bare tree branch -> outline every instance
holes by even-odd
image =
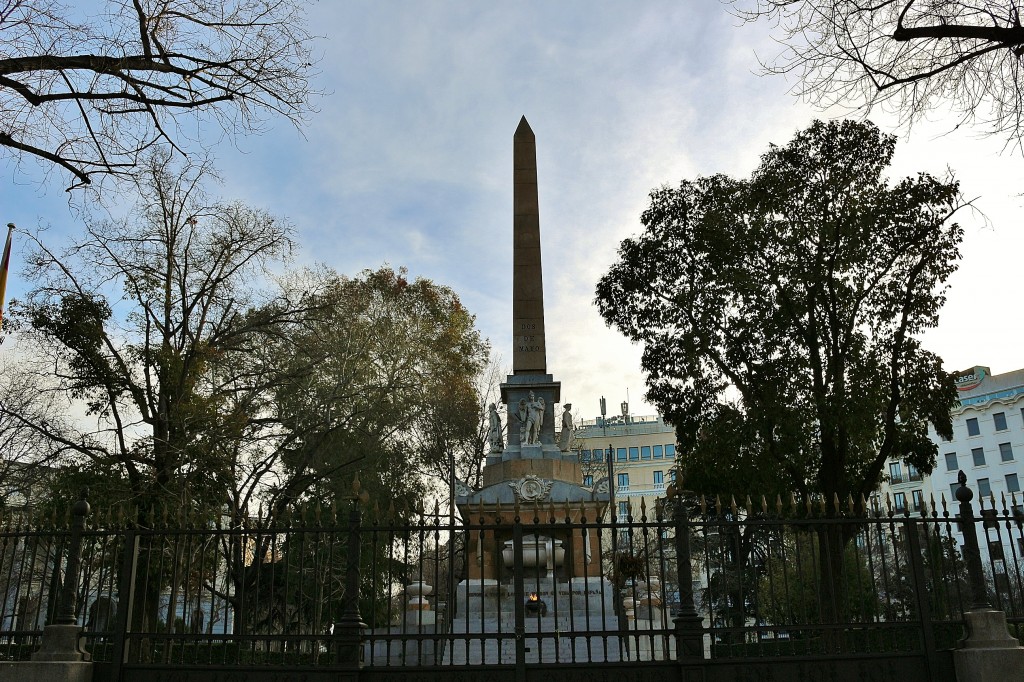
[[[0,145],[16,158],[27,156],[64,168],[76,179],[73,187],[89,184],[95,174],[124,175],[136,166],[142,153],[160,141],[182,151],[203,141],[185,137],[177,118],[184,115],[217,122],[230,134],[259,132],[267,117],[281,115],[299,126],[311,110],[309,78],[314,74],[310,48],[312,37],[306,28],[303,0],[204,0],[196,3],[183,0],[108,0],[102,9],[78,23],[69,18],[81,15],[58,0],[10,0],[0,11],[0,130]]]
[[[1016,0],[990,0],[978,3],[955,0],[888,0],[872,2],[860,0],[731,0],[737,15],[747,21],[769,19],[783,51],[763,63],[765,72],[797,74],[801,79],[793,92],[821,106],[843,104],[869,112],[875,105],[897,114],[902,125],[910,126],[936,107],[950,106],[961,115],[960,122],[978,122],[987,134],[1005,136],[1009,144],[1020,147],[1024,138],[1021,59],[1024,54],[1024,33]]]

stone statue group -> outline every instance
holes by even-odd
[[[537,397],[532,390],[528,399],[520,399],[512,416],[518,421],[520,440],[521,445],[539,445],[540,441],[546,408],[546,403],[543,397]],[[491,403],[489,410],[489,440],[491,452],[501,452],[504,447],[502,423],[495,404]],[[562,451],[568,450],[574,426],[571,411],[572,403],[565,403],[562,418],[562,428],[559,445]]]

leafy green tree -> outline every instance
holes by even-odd
[[[597,285],[597,304],[606,321],[644,346],[642,365],[647,375],[648,397],[677,429],[682,487],[705,494],[743,492],[720,489],[723,484],[765,494],[824,495],[827,500],[860,499],[878,486],[886,460],[901,457],[924,473],[931,472],[937,451],[926,433],[930,421],[940,434],[951,436],[950,410],[955,402],[955,389],[938,356],[923,349],[916,336],[936,323],[943,298],[941,286],[955,268],[962,231],[952,218],[962,205],[957,183],[922,174],[890,185],[884,175],[895,148],[895,137],[883,135],[870,123],[818,121],[796,135],[787,146],[770,148],[748,181],[718,175],[655,190],[642,217],[646,232],[621,244],[619,260]],[[821,541],[823,576],[841,574],[842,547],[855,533],[848,527]]]
[[[758,617],[771,625],[788,626],[791,636],[803,635],[801,626],[814,625],[822,622],[821,606],[823,602],[821,595],[822,584],[818,576],[819,547],[820,537],[811,531],[797,529],[784,532],[770,555],[757,583]],[[872,574],[865,557],[854,545],[844,548],[837,578],[846,587],[842,592],[845,602],[840,607],[841,612],[856,622],[870,622],[877,616],[882,605],[878,592],[884,578]]]
[[[751,22],[762,18],[772,25],[783,51],[765,66],[769,73],[796,74],[801,78],[794,92],[824,106],[845,102],[854,107],[880,107],[895,112],[906,125],[924,118],[929,111],[950,106],[958,113],[957,124],[979,121],[987,134],[1002,135],[1019,147],[1024,130],[1020,125],[1024,106],[1019,62],[1024,46],[1024,29],[1021,25],[1018,4],[1012,0],[990,0],[984,3],[944,0],[732,0],[738,15]]]
[[[648,377],[649,397],[677,428],[686,488],[703,493],[719,493],[717,481],[759,487],[763,493],[823,493],[829,500],[868,493],[878,485],[886,459],[902,456],[924,473],[932,471],[936,450],[926,434],[929,421],[943,434],[951,433],[949,411],[956,397],[950,376],[942,370],[940,358],[920,347],[916,335],[935,324],[943,298],[941,286],[955,268],[962,229],[951,219],[961,204],[957,184],[924,174],[889,185],[884,176],[896,142],[869,124],[846,122],[815,123],[784,147],[771,147],[749,181],[713,176],[655,190],[642,217],[646,232],[621,244],[619,262],[598,282],[597,303],[606,321],[644,346],[642,363]]]
[[[70,402],[76,409],[62,413],[39,408],[39,401],[0,404],[0,416],[44,438],[78,470],[56,489],[73,488],[99,472],[105,501],[121,501],[136,509],[136,523],[146,527],[225,516],[233,529],[254,532],[276,525],[304,501],[342,502],[357,471],[376,499],[414,502],[429,492],[426,475],[455,448],[471,446],[480,417],[474,381],[487,356],[487,346],[474,327],[474,320],[450,289],[385,267],[350,279],[325,269],[273,277],[293,249],[290,227],[262,211],[209,199],[203,188],[210,168],[177,165],[166,153],[151,156],[138,187],[139,205],[123,220],[89,224],[74,244],[59,252],[39,241],[31,266],[37,284],[6,321],[21,326],[20,345],[34,359],[41,399]],[[246,557],[272,555],[236,531],[221,549],[236,597],[258,582],[264,566]],[[175,567],[165,562],[166,571],[143,582],[149,592],[136,598],[137,622],[155,625],[159,593]],[[236,625],[245,630],[247,610],[238,602]]]

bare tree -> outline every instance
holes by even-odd
[[[298,125],[309,110],[311,70],[310,35],[305,26],[302,0],[113,0],[89,4],[85,10],[54,0],[0,0],[0,145],[18,161],[30,156],[71,173],[72,188],[89,184],[94,174],[126,174],[138,165],[144,153],[158,143],[167,143],[181,151],[200,136],[197,132],[205,121],[214,120],[228,136],[259,131],[269,115],[282,115]]]
[[[1021,59],[1024,54],[1024,28],[1021,24],[1019,0],[983,0],[979,2],[941,0],[731,0],[739,16],[748,21],[767,19],[773,23],[783,51],[765,65],[766,72],[797,74],[801,79],[794,92],[822,106],[846,103],[867,109],[877,105],[898,115],[902,125],[910,125],[938,107],[950,106],[959,116],[958,124],[979,123],[988,134],[1004,135],[1012,145],[1022,145],[1023,87]]]
[[[0,509],[29,507],[33,499],[46,484],[55,467],[63,463],[68,450],[49,438],[32,424],[45,423],[58,419],[69,406],[47,391],[50,382],[44,380],[45,367],[41,368],[36,361],[22,356],[15,350],[12,357],[6,357],[0,368],[0,483]],[[29,422],[20,415],[32,415]]]

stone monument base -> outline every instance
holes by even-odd
[[[0,662],[0,682],[92,682],[93,674],[93,663],[83,661],[23,661],[21,662]]]
[[[996,610],[983,610],[964,613],[969,635],[960,642],[960,648],[953,652],[957,682],[986,682],[994,680],[1008,680],[1019,679],[1024,668],[1024,647],[1020,646],[1018,640],[1010,636],[1007,630],[1004,612]]]

